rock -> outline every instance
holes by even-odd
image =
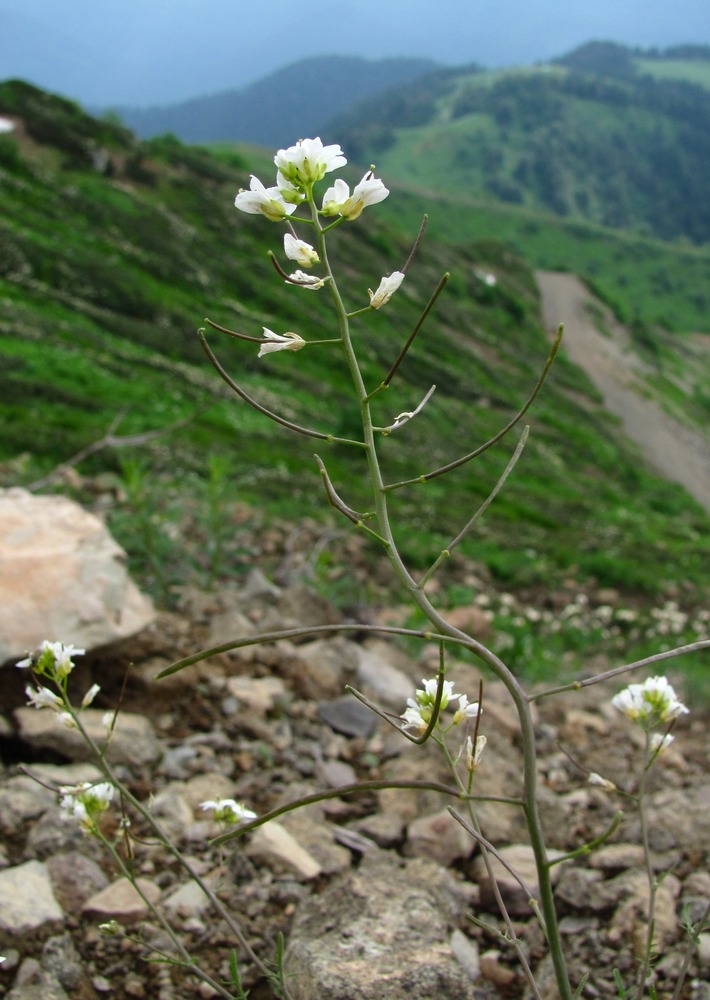
[[[49,789],[25,775],[19,775],[8,780],[4,787],[0,788],[0,830],[6,834],[10,834],[18,830],[30,820],[39,816],[51,806],[56,803],[56,795]]]
[[[264,715],[273,710],[277,702],[286,699],[287,695],[286,687],[281,679],[277,677],[254,678],[245,676],[231,677],[226,682],[226,690],[239,701],[240,705],[260,715]]]
[[[333,880],[321,895],[303,900],[296,913],[285,960],[285,970],[293,1000],[352,1000],[355,989],[358,1000],[409,1000],[413,997],[429,997],[441,1000],[472,1000],[476,996],[473,982],[452,951],[451,931],[462,917],[466,904],[458,886],[443,868],[430,861],[412,859],[402,867],[394,866],[388,854],[375,850],[364,855],[361,867]]]
[[[538,897],[538,879],[533,850],[528,844],[517,844],[498,849],[499,859],[489,854],[489,861],[496,884],[511,916],[516,917],[530,916],[532,912],[529,900]],[[474,863],[474,875],[480,886],[481,904],[488,912],[499,912],[493,885],[482,856],[478,855]],[[551,877],[555,882],[560,870],[554,866],[551,870]],[[509,867],[519,876],[523,884],[512,874]],[[554,858],[556,852],[548,851],[550,858]]]
[[[80,912],[83,905],[88,898],[104,889],[108,884],[108,878],[96,861],[77,851],[70,851],[50,856],[45,862],[50,874],[55,896],[65,912],[73,914]]]
[[[609,872],[617,872],[644,866],[644,853],[642,845],[630,843],[617,843],[604,845],[592,852],[589,861],[590,866]]]
[[[80,956],[68,932],[51,938],[45,942],[42,951],[42,967],[53,976],[63,988],[72,990],[77,988],[82,978],[83,972]]]
[[[491,949],[480,956],[480,969],[483,977],[498,987],[509,987],[516,979],[516,975],[515,971],[503,964],[501,952],[495,949]]]
[[[378,812],[368,816],[352,824],[356,830],[369,838],[382,848],[391,848],[395,847],[403,842],[405,825],[400,816],[393,813]]]
[[[350,694],[333,700],[321,702],[318,708],[318,717],[331,727],[333,731],[351,737],[362,737],[366,738],[372,735],[377,726],[377,715]]]
[[[409,825],[407,833],[407,853],[420,857],[429,858],[445,866],[449,866],[456,860],[467,858],[474,850],[475,842],[462,826],[451,815],[446,809],[436,813],[423,816],[415,820]]]
[[[126,878],[122,877],[88,899],[82,907],[82,914],[100,922],[107,922],[114,920],[121,924],[130,924],[145,919],[149,914],[149,907],[132,883]],[[142,894],[153,904],[157,904],[161,894],[160,889],[153,883],[143,878],[137,878],[136,882]]]
[[[303,848],[296,839],[277,821],[269,821],[255,830],[251,841],[245,848],[245,855],[256,863],[265,865],[280,873],[286,872],[303,881],[311,880],[321,874],[321,867],[314,857]]]
[[[0,489],[0,560],[3,570],[0,580],[0,663],[19,659],[37,647],[44,639],[59,640],[89,649],[105,646],[136,634],[154,620],[155,612],[149,599],[140,593],[128,576],[125,555],[101,521],[70,499],[60,496],[35,496],[22,489]]]
[[[360,648],[353,642],[343,637],[337,636],[333,638],[310,641],[295,648],[295,654],[300,664],[299,690],[308,697],[315,698],[341,696],[347,683],[354,681],[357,667],[360,657]]]
[[[29,933],[54,931],[61,924],[64,914],[54,894],[49,871],[46,865],[38,861],[32,860],[20,865],[0,871],[0,934],[5,938],[20,938]]]
[[[480,977],[481,973],[479,950],[477,942],[468,937],[460,929],[455,929],[451,935],[450,944],[452,952],[471,980],[475,982]]]
[[[415,686],[409,677],[390,663],[379,653],[372,651],[372,647],[361,650],[357,671],[357,686],[374,701],[387,708],[403,712],[406,706],[407,697],[413,697]]]
[[[20,738],[34,748],[50,749],[71,760],[90,760],[93,753],[77,729],[68,729],[60,723],[56,714],[48,710],[23,707],[16,710],[14,714],[18,725]],[[109,762],[140,766],[151,764],[158,760],[162,752],[150,720],[142,715],[120,711],[116,720],[106,755]],[[103,711],[94,709],[84,709],[81,714],[82,725],[95,742],[101,747],[105,742],[108,732]]]
[[[181,793],[188,804],[198,818],[205,818],[206,813],[199,808],[204,801],[214,801],[224,799],[231,799],[235,797],[234,781],[222,774],[212,772],[194,776],[181,787]]]

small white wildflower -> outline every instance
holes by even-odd
[[[304,241],[297,238],[290,233],[284,233],[284,252],[289,259],[295,261],[303,267],[310,267],[321,260],[315,248]]]
[[[280,149],[274,158],[274,162],[283,178],[297,189],[302,189],[323,178],[326,173],[345,165],[347,161],[339,145],[324,145],[319,137],[312,139],[303,139],[286,149]]]
[[[48,708],[56,712],[60,712],[64,710],[64,703],[61,697],[45,687],[39,686],[36,690],[27,685],[25,691],[30,705],[38,709]]]
[[[243,805],[231,799],[205,801],[200,804],[200,808],[205,811],[210,810],[214,811],[214,817],[216,821],[232,825],[249,821],[256,818],[257,814]]]
[[[605,778],[596,772],[590,772],[588,779],[588,783],[591,785],[598,786],[609,792],[615,791],[617,786],[611,781]]]
[[[480,709],[478,702],[473,703],[469,703],[466,693],[458,696],[459,700],[459,707],[455,713],[453,719],[453,724],[458,725],[469,719],[474,719],[478,717]]]
[[[415,733],[424,733],[428,726],[428,722],[419,710],[411,704],[400,717],[404,722],[403,728],[408,731]]]
[[[630,720],[638,722],[644,729],[650,729],[657,724],[669,722],[688,712],[688,708],[678,700],[672,686],[664,676],[649,678],[644,682],[632,684],[617,694],[612,700],[612,705],[625,714]]]
[[[284,351],[295,351],[299,350],[305,346],[306,341],[297,334],[292,332],[288,332],[283,335],[277,334],[267,328],[263,328],[264,342],[261,344],[258,357],[261,357],[269,353]]]
[[[294,283],[309,290],[318,290],[324,286],[327,279],[318,277],[314,275],[309,275],[299,269],[288,276],[290,280],[288,283]]]
[[[388,196],[389,191],[381,180],[374,177],[372,168],[355,187],[351,197],[348,185],[340,177],[335,181],[333,186],[326,191],[323,198],[321,211],[324,216],[339,215],[350,221],[357,219],[365,207],[381,202]]]
[[[663,753],[674,742],[675,738],[672,734],[668,733],[663,735],[659,733],[655,733],[651,735],[650,746],[652,753],[659,755]]]
[[[438,677],[427,679],[422,679],[423,688],[416,691],[416,705],[410,698],[407,703],[414,706],[429,707],[434,705],[438,687]],[[453,692],[453,682],[444,680],[442,687],[442,693],[440,705],[442,711],[448,706],[449,701],[461,696]]]
[[[373,293],[371,289],[367,289],[370,299],[370,308],[376,310],[380,308],[388,302],[396,290],[400,287],[405,276],[403,272],[395,271],[390,275],[382,278],[376,291]]]
[[[252,175],[250,181],[250,191],[240,190],[235,199],[235,207],[248,214],[262,214],[271,221],[281,221],[295,211],[297,204],[288,202],[285,198],[283,189],[276,187],[266,188],[256,176]]]
[[[33,668],[36,674],[45,676],[58,683],[64,681],[74,668],[73,657],[83,655],[86,651],[72,645],[44,640],[36,653],[18,662],[16,666],[20,668]]]
[[[81,707],[84,708],[88,707],[93,701],[100,690],[100,686],[97,684],[93,684],[86,693],[83,698],[81,703]]]
[[[93,784],[86,782],[76,786],[65,787],[61,789],[62,795],[60,802],[60,806],[66,818],[76,821],[88,833],[96,832],[98,819],[108,808],[114,796],[114,788],[109,782],[102,782]]]
[[[485,748],[487,741],[487,736],[480,734],[476,739],[475,751],[474,752],[472,736],[468,736],[465,742],[465,757],[467,770],[472,773],[476,771]]]

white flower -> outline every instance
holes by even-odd
[[[395,271],[391,275],[383,277],[377,289],[374,293],[368,288],[368,292],[370,299],[370,308],[377,310],[387,303],[395,292],[400,286],[405,276],[403,272]]]
[[[298,270],[289,275],[290,283],[296,284],[304,288],[311,290],[318,290],[324,286],[326,279],[317,277],[313,275],[309,275],[302,271]]]
[[[88,707],[93,701],[100,690],[100,686],[97,684],[93,684],[84,696],[81,703],[81,707],[84,708]]]
[[[70,712],[66,711],[58,713],[57,719],[66,729],[73,730],[79,728],[77,722]]]
[[[381,202],[388,196],[389,191],[385,186],[381,179],[374,178],[373,170],[369,170],[355,187],[351,197],[348,185],[340,178],[335,181],[333,186],[324,193],[321,212],[324,216],[340,215],[344,218],[351,221],[358,218],[365,207]]]
[[[215,820],[226,823],[230,825],[249,821],[256,818],[257,814],[243,805],[232,799],[224,799],[220,800],[210,800],[201,803],[200,808],[203,810],[213,810]]]
[[[668,733],[664,734],[656,733],[651,735],[650,746],[652,753],[660,755],[674,742],[675,738],[672,734]]]
[[[319,262],[320,258],[316,250],[308,243],[297,238],[290,233],[284,233],[284,250],[286,255],[290,260],[294,260],[303,267],[310,267],[314,264]]]
[[[688,708],[678,700],[673,688],[664,676],[647,678],[645,682],[632,684],[617,694],[612,700],[612,705],[622,712],[630,719],[639,723],[643,728],[648,729],[662,722],[667,723],[688,712]]]
[[[425,719],[417,707],[412,703],[400,717],[404,722],[404,729],[419,733],[425,732],[428,726],[428,720]]]
[[[261,357],[269,353],[281,351],[297,351],[304,347],[306,342],[297,334],[293,332],[288,332],[283,335],[277,334],[267,328],[263,328],[263,334],[265,341],[261,344],[258,357]]]
[[[38,674],[46,676],[58,683],[62,682],[71,672],[74,666],[72,657],[85,654],[85,650],[60,642],[52,642],[48,640],[44,640],[35,654],[18,662],[16,666],[20,668],[32,668]]]
[[[97,825],[97,821],[108,808],[114,796],[114,787],[107,782],[93,784],[86,782],[77,786],[61,788],[62,794],[60,805],[65,818],[77,821],[86,832],[95,832]]]
[[[609,792],[615,791],[617,786],[611,781],[605,778],[596,772],[590,772],[588,779],[588,783],[591,785],[598,786]]]
[[[459,709],[454,713],[453,724],[458,725],[468,719],[476,719],[480,710],[478,702],[474,703],[469,703],[466,693],[459,696]]]
[[[479,735],[476,739],[475,751],[474,751],[472,738],[469,735],[466,740],[465,747],[466,767],[469,772],[474,772],[477,768],[486,745],[488,738],[484,735]]]
[[[61,697],[56,694],[46,687],[39,686],[35,691],[28,685],[25,690],[30,705],[38,709],[48,708],[56,712],[62,712],[64,709],[64,703]]]
[[[265,188],[261,181],[255,176],[251,174],[250,191],[240,190],[235,199],[235,206],[240,210],[249,214],[262,214],[272,221],[280,221],[294,212],[298,203],[288,203],[284,195],[284,191],[278,187]]]
[[[433,706],[435,702],[438,685],[438,678],[433,678],[429,679],[422,679],[423,688],[416,691],[416,704],[423,707]],[[453,683],[445,680],[442,687],[442,695],[440,705],[441,710],[445,709],[452,698],[460,698],[461,696],[453,692]],[[408,698],[408,704],[416,706],[412,700]]]
[[[326,173],[345,165],[347,161],[339,145],[324,146],[320,138],[299,140],[295,145],[278,151],[274,159],[274,163],[285,180],[298,189],[302,189],[322,179]]]

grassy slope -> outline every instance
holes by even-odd
[[[203,360],[193,332],[204,315],[258,337],[262,325],[318,337],[329,331],[328,299],[284,285],[265,258],[267,249],[279,250],[280,228],[262,220],[236,216],[231,201],[248,174],[171,143],[117,150],[114,176],[64,166],[50,148],[22,141],[20,161],[6,152],[0,191],[2,238],[0,349],[4,357],[0,444],[7,482],[28,482],[103,433],[118,414],[125,414],[120,433],[138,433],[188,419],[188,424],[138,450],[167,496],[179,498],[182,485],[206,474],[208,454],[224,455],[231,466],[232,495],[289,519],[327,509],[314,473],[312,440],[294,439],[235,400]],[[653,477],[625,444],[581,373],[562,359],[532,416],[532,438],[512,479],[465,549],[508,583],[552,585],[570,573],[633,590],[658,591],[671,583],[688,593],[703,585],[710,544],[707,519],[679,488]],[[435,220],[408,281],[387,309],[354,322],[367,383],[377,385],[444,269],[453,279],[382,404],[382,422],[415,405],[433,381],[439,388],[424,416],[382,447],[390,480],[411,477],[454,458],[499,429],[532,387],[547,350],[532,273],[503,243],[487,241],[448,246],[445,218],[461,220],[460,206],[436,202],[429,207]],[[357,409],[348,403],[348,374],[332,352],[312,350],[257,361],[255,348],[215,336],[211,340],[228,367],[261,401],[294,420],[340,435],[356,434]],[[513,444],[491,451],[450,477],[395,493],[393,505],[403,518],[402,544],[412,559],[425,566],[433,546],[444,545],[495,484]],[[333,259],[343,270],[354,307],[366,301],[366,289],[405,260],[408,245],[386,222],[394,211],[400,224],[415,213],[417,199],[394,191],[387,203],[333,235]],[[327,444],[323,453],[337,487],[362,480],[358,454]],[[117,468],[116,452],[108,450],[87,461],[81,471]],[[369,504],[360,486],[345,488],[345,500],[357,509]],[[497,275],[494,288],[480,279],[482,271]],[[129,153],[135,160],[130,177],[123,170]]]

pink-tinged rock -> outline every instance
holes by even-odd
[[[130,924],[146,918],[149,913],[149,908],[141,894],[153,904],[157,903],[162,893],[154,883],[142,878],[136,879],[136,883],[140,889],[140,894],[127,878],[120,878],[90,898],[82,906],[82,912],[91,918],[104,922],[114,920],[122,924]]]
[[[66,642],[81,648],[97,648],[134,635],[155,619],[155,612],[149,599],[141,594],[128,575],[125,554],[99,519],[68,498],[60,496],[35,496],[21,488],[0,489],[0,664],[22,657],[46,639]]]

